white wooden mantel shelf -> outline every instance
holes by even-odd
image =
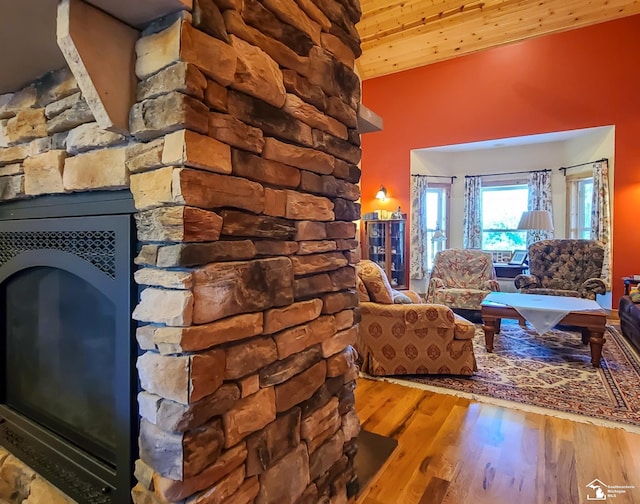
[[[0,61],[0,94],[14,91],[52,70],[62,67],[65,61],[56,43],[56,19],[58,2],[54,0],[8,0],[0,2],[0,47],[11,48],[11,51],[5,51]],[[84,0],[89,4],[100,9],[131,27],[138,29],[154,19],[184,8],[191,9],[193,0]]]

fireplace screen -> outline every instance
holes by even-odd
[[[135,408],[135,343],[131,314],[135,291],[132,282],[133,227],[129,204],[118,204],[117,196],[108,195],[101,201],[97,195],[83,196],[87,201],[75,196],[60,197],[66,204],[52,206],[48,198],[39,213],[33,201],[15,211],[10,204],[0,206],[0,211],[10,208],[10,218],[0,216],[0,396],[0,444],[79,503],[116,504],[129,502],[137,426]]]
[[[17,411],[36,420],[41,424],[111,464],[115,465],[115,411],[114,362],[115,306],[104,294],[84,280],[64,270],[44,267],[38,267],[21,271],[6,281],[7,390],[6,403]]]

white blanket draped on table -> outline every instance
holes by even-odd
[[[578,311],[599,311],[603,309],[596,301],[582,298],[543,295],[497,292],[493,292],[485,297],[484,302],[490,302],[510,306],[517,310],[535,329],[541,335],[548,331],[564,318],[568,313]]]

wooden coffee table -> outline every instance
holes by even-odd
[[[606,311],[602,309],[589,311],[572,311],[560,320],[559,324],[575,326],[581,328],[582,334],[582,342],[590,345],[592,367],[600,368],[602,347],[605,342],[604,334],[606,323]],[[500,333],[501,318],[524,320],[521,314],[514,307],[490,301],[484,301],[481,305],[481,312],[487,352],[493,352],[494,333]]]

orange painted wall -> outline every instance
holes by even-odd
[[[362,213],[382,208],[394,211],[399,204],[406,213],[409,209],[410,153],[412,149],[615,124],[615,166],[613,194],[613,308],[623,292],[620,277],[631,274],[640,274],[640,230],[638,215],[640,198],[640,15],[585,28],[547,36],[489,50],[400,73],[363,81],[363,103],[384,118],[384,131],[362,136]],[[391,198],[383,205],[373,198],[381,182],[385,185]]]

